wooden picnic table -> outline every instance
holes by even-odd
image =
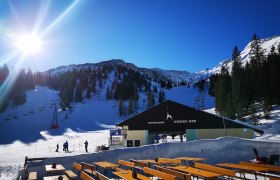
[[[151,180],[150,178],[138,173],[137,174],[137,178],[133,178],[132,175],[133,171],[129,170],[119,170],[121,171],[117,171],[113,172],[113,174],[123,179],[128,180],[138,180],[136,179],[141,180]]]
[[[236,169],[240,169],[237,171],[241,172],[245,172],[243,171],[247,172],[249,171],[254,173],[255,175],[256,180],[257,178],[257,172],[264,172],[269,171],[269,168],[264,167],[250,166],[252,165],[239,164],[225,163],[221,163],[223,164],[218,164],[216,165],[220,166]],[[245,177],[245,174],[244,175]],[[265,174],[264,175],[265,177]]]
[[[59,175],[55,176],[51,176],[43,177],[43,180],[58,180],[59,176]],[[69,180],[67,176],[66,175],[62,175],[63,179],[64,180]]]
[[[155,160],[151,159],[147,159],[145,160],[137,160],[140,161],[150,163],[155,163]]]
[[[147,160],[138,160],[144,162],[145,162],[149,164],[149,167],[151,167],[151,164],[162,166],[163,164],[165,166],[173,162],[166,161],[162,161],[156,162],[155,160],[149,159],[145,159]]]
[[[186,160],[189,164],[189,165],[193,167],[195,162],[202,162],[206,160],[206,158],[202,158],[190,157],[180,157],[175,159],[178,159],[184,162],[185,166],[186,164]]]
[[[94,162],[94,164],[101,167],[105,169],[114,169],[115,167],[119,167],[119,165],[111,163],[112,162],[103,161],[105,162]]]
[[[106,176],[107,172],[107,169],[116,169],[114,168],[119,167],[119,165],[111,163],[112,162],[103,161],[105,162],[94,162],[93,164],[97,165],[95,166],[96,168],[95,169],[97,170],[97,166],[98,166],[104,169],[104,173]]]
[[[57,163],[56,168],[52,168],[53,165],[45,165],[46,173],[47,171],[47,176],[51,175],[50,174],[55,172],[56,174],[60,173],[61,174],[64,170],[65,172],[65,168],[60,164],[58,164]]]
[[[170,167],[171,169],[191,174],[193,176],[199,177],[207,179],[211,179],[216,178],[224,175],[220,174],[204,170],[191,167],[187,166],[176,166],[174,167]]]

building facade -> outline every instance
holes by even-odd
[[[233,120],[205,112],[168,100],[167,101],[124,121],[116,125],[122,129],[126,129],[126,144],[128,147],[135,146],[140,146],[154,143],[158,140],[159,136],[169,135],[173,136],[178,135],[188,141],[203,139],[209,139],[226,136],[232,136],[253,139],[255,132],[262,134],[262,131],[252,126]]]

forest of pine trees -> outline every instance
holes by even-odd
[[[267,56],[264,55],[264,51],[260,45],[260,41],[256,34],[254,34],[251,44],[251,50],[249,54],[250,63],[247,63],[245,67],[241,65],[240,53],[237,47],[234,47],[232,55],[233,64],[230,75],[228,68],[222,67],[220,74],[215,74],[210,79],[209,95],[215,96],[216,110],[220,115],[235,119],[243,117],[245,115],[250,114],[253,122],[257,123],[258,114],[256,114],[258,108],[261,108],[264,112],[264,117],[269,119],[270,112],[273,104],[280,104],[280,98],[280,44],[276,47],[272,46],[271,50]]]
[[[2,95],[0,103],[0,112],[1,112],[5,110],[7,106],[9,101],[11,101],[12,105],[15,106],[25,103],[26,99],[25,91],[30,89],[34,89],[35,87],[37,76],[38,75],[34,74],[29,68],[27,72],[24,70],[10,72],[7,65],[2,66],[4,67],[0,67],[0,83],[1,91]],[[8,78],[12,73],[14,78]],[[8,93],[3,93],[6,89]]]
[[[150,80],[145,75],[121,65],[102,65],[94,69],[88,68],[75,69],[72,71],[63,72],[53,75],[46,73],[33,73],[30,69],[26,72],[25,70],[21,70],[16,77],[7,97],[1,101],[0,107],[0,111],[4,111],[10,101],[14,105],[18,105],[22,104],[26,101],[25,90],[34,89],[36,84],[49,87],[58,91],[61,100],[60,105],[63,107],[70,107],[71,102],[84,102],[84,99],[91,99],[92,96],[100,97],[101,90],[106,90],[106,100],[119,100],[119,113],[121,116],[134,113],[134,112],[138,111],[139,92],[144,92],[148,95],[146,99],[147,105],[147,109],[155,105],[155,94],[159,96],[159,102],[163,102],[165,99],[165,95],[163,90],[158,91],[156,86],[152,87]],[[10,73],[8,68],[5,64],[3,67],[0,67],[0,85],[3,86]],[[105,84],[109,77],[107,76],[114,71],[115,72],[111,80],[112,84]],[[168,83],[164,86],[168,88],[172,87],[171,82],[165,81]]]

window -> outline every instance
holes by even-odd
[[[133,147],[133,140],[127,140],[127,147]]]
[[[140,145],[140,140],[134,140],[134,143],[135,147],[141,146]]]

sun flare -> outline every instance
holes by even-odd
[[[39,37],[35,35],[31,34],[26,34],[20,37],[19,38],[16,43],[17,48],[23,53],[26,54],[34,54],[39,52],[41,47],[42,42],[41,41]]]

